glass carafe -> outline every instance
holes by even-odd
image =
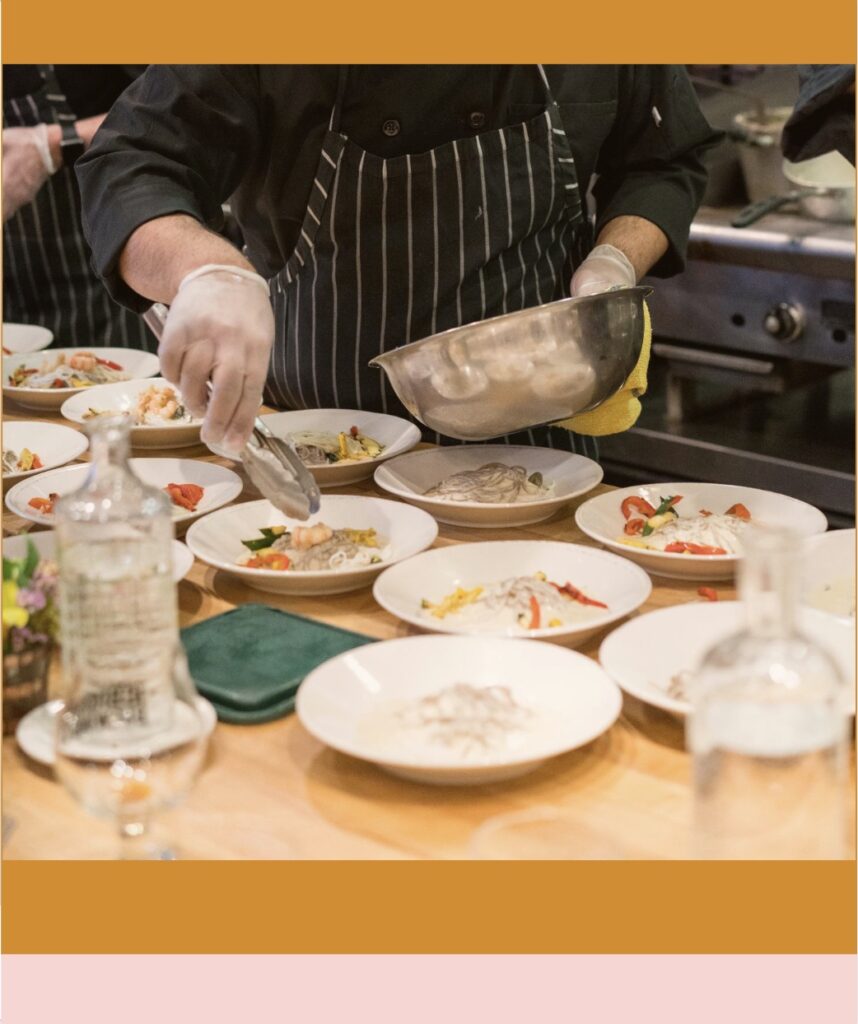
[[[847,856],[848,793],[846,686],[835,660],[797,627],[801,566],[800,539],[786,530],[750,530],[738,583],[746,620],[743,631],[719,642],[706,655],[691,684],[692,713],[686,729],[694,763],[694,854],[705,859],[827,859]]]
[[[129,424],[126,418],[99,418],[90,425],[92,466],[81,488],[56,502],[56,527],[60,585],[63,704],[57,723],[57,776],[89,812],[116,821],[123,843],[123,856],[165,856],[148,844],[148,824],[152,813],[177,801],[188,791],[199,769],[205,745],[195,692],[179,641],[176,587],[172,579],[172,519],[168,498],[136,477],[128,464]]]

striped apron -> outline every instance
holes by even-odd
[[[138,315],[114,303],[90,266],[90,253],[81,228],[80,197],[73,168],[61,167],[40,189],[33,202],[22,206],[3,226],[3,274],[4,321],[39,324],[54,332],[54,346],[105,346],[141,348],[156,351],[157,343]],[[25,127],[43,123],[59,123],[77,120],[61,90],[52,66],[40,66],[43,84],[37,92],[20,97],[3,99],[3,127]]]
[[[272,405],[287,409],[338,407],[386,412],[413,420],[379,370],[367,367],[368,360],[385,351],[446,329],[566,297],[573,270],[587,252],[589,235],[572,152],[542,66],[538,69],[548,97],[545,111],[532,120],[451,142],[429,151],[386,159],[362,150],[338,130],[346,72],[341,69],[339,90],[296,248],[285,266],[270,282],[277,326],[265,397]],[[558,428],[539,427],[497,439],[509,443],[546,445],[597,457],[595,441]],[[461,443],[424,429],[424,439],[444,444]]]

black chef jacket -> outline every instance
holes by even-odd
[[[112,109],[88,152],[75,164],[83,198],[84,224],[96,268],[115,298],[139,310],[149,304],[121,281],[116,264],[126,240],[139,225],[158,216],[184,212],[217,230],[222,222],[222,205],[229,197],[244,233],[249,258],[263,276],[272,276],[285,265],[298,237],[337,90],[340,68],[335,65],[154,65],[129,88]],[[575,157],[579,182],[588,183],[593,175],[598,227],[619,215],[638,215],[658,225],[669,239],[669,251],[652,272],[665,277],[682,269],[690,224],[702,197],[706,176],[700,157],[720,137],[706,123],[683,67],[674,65],[560,65],[546,69]],[[427,151],[448,142],[530,119],[546,107],[545,89],[535,65],[423,66],[370,65],[348,67],[340,129],[359,146],[383,158]]]
[[[120,93],[145,69],[145,65],[54,65],[54,71],[71,109],[79,120],[106,113]],[[44,82],[36,65],[4,64],[2,70],[4,103],[37,92]]]

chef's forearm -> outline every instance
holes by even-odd
[[[634,268],[638,282],[655,265],[668,249],[668,239],[664,232],[656,225],[650,221],[636,216],[618,216],[605,224],[598,236],[597,244],[609,244],[620,250],[628,259]]]
[[[119,258],[119,272],[126,284],[137,293],[149,299],[169,304],[174,298],[182,278],[199,267],[208,264],[224,264],[253,270],[252,265],[228,242],[220,236],[209,231],[194,218],[184,214],[173,214],[148,221],[138,227],[127,240]]]

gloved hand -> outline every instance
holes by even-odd
[[[48,140],[48,127],[45,123],[30,127],[13,127],[2,130],[3,222],[7,220],[20,208],[33,201],[42,186],[58,168],[52,157]]]
[[[219,452],[237,458],[248,440],[261,402],[274,335],[274,320],[267,283],[258,275],[246,269],[221,265],[208,265],[192,272],[184,278],[170,307],[159,349],[161,368],[164,377],[180,389],[185,403],[194,416],[205,416],[201,433],[202,441]],[[213,392],[210,399],[205,385],[211,379]]]
[[[571,282],[571,297],[579,297],[597,294],[617,288],[633,287],[637,284],[635,271],[628,259],[620,250],[609,244],[600,244],[593,249],[574,273]]]

